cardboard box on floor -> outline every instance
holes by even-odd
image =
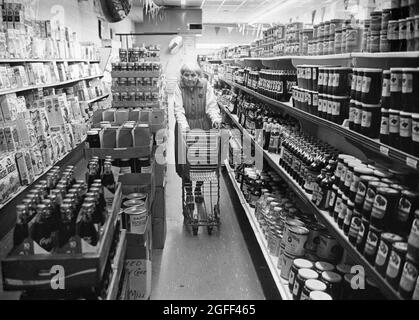
[[[152,225],[153,245],[153,249],[164,249],[167,231],[166,214],[165,189],[166,188],[157,187],[156,190],[155,197],[152,208]]]
[[[128,292],[126,298],[128,300],[149,300],[151,293],[152,265],[152,223],[150,215],[144,227],[144,232],[140,234],[127,233],[127,247],[125,265],[125,270],[127,278],[127,282]]]

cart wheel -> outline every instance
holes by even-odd
[[[208,235],[211,236],[212,235],[213,227],[209,226],[207,227]]]
[[[198,232],[199,228],[198,227],[194,227],[192,228],[193,234],[194,236],[198,236]]]

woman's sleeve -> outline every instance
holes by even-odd
[[[207,103],[206,108],[206,112],[208,116],[211,120],[213,124],[216,122],[220,123],[222,120],[219,107],[212,87],[208,84],[207,86],[207,90],[206,103]]]
[[[185,126],[189,127],[188,122],[185,115],[185,111],[183,105],[183,100],[181,90],[179,86],[180,85],[176,85],[174,93],[174,112],[176,120],[177,121],[179,126]]]

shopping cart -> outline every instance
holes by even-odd
[[[220,197],[220,170],[221,154],[220,149],[221,139],[219,130],[201,131],[194,131],[182,132],[182,141],[186,157],[182,172],[182,193],[183,213],[185,220],[185,225],[192,228],[194,236],[198,235],[199,227],[207,227],[208,234],[211,235],[214,227],[219,228],[221,224],[220,219],[220,207],[219,203]]]

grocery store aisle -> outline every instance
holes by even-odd
[[[264,300],[265,296],[233,208],[233,204],[229,196],[225,182],[221,178],[221,208],[222,224],[220,232],[214,231],[214,235],[208,236],[205,228],[200,228],[198,237],[193,237],[190,231],[183,226],[183,221],[181,201],[181,181],[175,172],[173,146],[173,134],[171,129],[168,145],[168,167],[166,191],[167,235],[165,250],[153,250],[153,259],[152,300],[225,300]],[[170,109],[170,128],[174,128],[172,107]]]

